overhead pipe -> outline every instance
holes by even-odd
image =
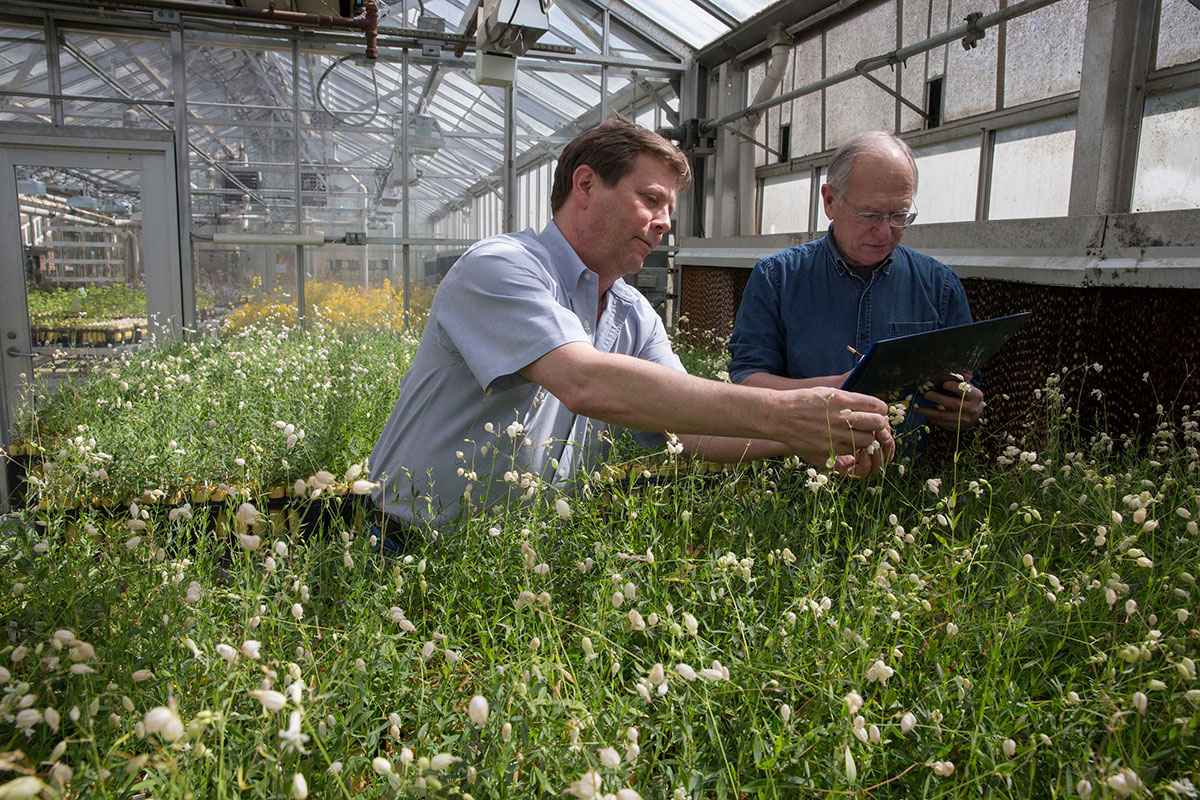
[[[738,141],[739,159],[739,194],[738,198],[739,218],[738,235],[750,235],[755,233],[755,199],[756,195],[754,155],[756,143],[754,134],[761,117],[761,111],[745,116],[741,126],[742,134]],[[763,81],[759,86],[751,105],[761,104],[777,92],[786,74],[792,50],[792,43],[778,26],[771,37],[774,41]]]
[[[978,40],[986,29],[1007,20],[1018,17],[1054,3],[1059,0],[1025,0],[986,15],[970,15],[965,24],[913,44],[876,56],[864,59],[848,69],[770,99],[754,103],[742,110],[728,114],[715,120],[700,122],[701,131],[710,135],[714,133],[722,126],[856,77],[865,72],[906,61],[910,57],[958,40],[963,40],[965,46]]]
[[[186,16],[269,23],[302,28],[317,28],[362,31],[366,37],[366,57],[374,60],[377,56],[378,21],[379,15],[376,0],[365,0],[364,6],[365,14],[362,18],[350,18],[341,16],[277,10],[273,8],[255,9],[206,3],[195,0],[59,0],[59,4],[111,9],[162,11],[172,11]]]

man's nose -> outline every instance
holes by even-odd
[[[665,235],[671,228],[671,221],[669,212],[665,210],[661,210],[656,216],[652,223],[652,227],[661,234]]]

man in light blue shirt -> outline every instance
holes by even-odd
[[[823,239],[785,250],[760,261],[748,281],[729,344],[731,380],[744,385],[783,389],[819,386],[840,386],[862,352],[877,340],[972,322],[966,296],[959,278],[945,264],[899,245],[904,229],[917,217],[912,202],[917,182],[916,164],[908,144],[890,133],[875,131],[853,137],[836,152],[821,192],[830,227]],[[977,386],[950,381],[923,395],[927,403],[912,407],[904,431],[930,422],[951,431],[974,424],[980,412],[984,395]]]
[[[881,401],[853,393],[813,389],[777,393],[689,377],[671,350],[663,325],[645,299],[621,279],[637,270],[669,228],[677,194],[691,179],[686,157],[664,138],[619,119],[589,130],[568,144],[557,165],[551,202],[554,217],[543,231],[500,235],[476,243],[451,269],[436,292],[425,331],[393,411],[370,456],[371,477],[380,484],[372,495],[382,527],[419,535],[424,526],[442,526],[500,502],[532,499],[544,490],[563,488],[576,477],[587,478],[605,455],[613,426],[632,428],[643,445],[663,445],[670,430],[687,452],[711,460],[727,462],[789,453],[858,477],[878,470],[892,455],[893,443]]]

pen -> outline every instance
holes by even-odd
[[[846,349],[857,357],[860,361],[864,356],[860,353],[851,345],[847,345]]]

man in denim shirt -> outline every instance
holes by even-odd
[[[918,181],[913,153],[904,141],[889,133],[876,131],[856,135],[835,153],[821,196],[831,225],[825,238],[774,254],[758,263],[746,287],[729,344],[731,380],[745,385],[779,389],[841,385],[861,353],[877,340],[972,322],[966,295],[956,274],[940,262],[899,245],[903,231],[917,217],[912,201]],[[925,403],[910,409],[926,419],[909,416],[902,431],[930,422],[952,432],[975,423],[983,403],[982,391],[973,385],[950,380],[924,395]]]

